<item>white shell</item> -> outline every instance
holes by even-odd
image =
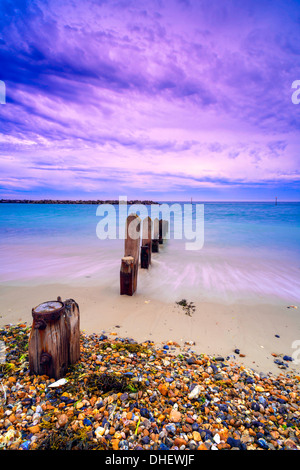
[[[67,379],[63,378],[61,379],[60,379],[57,381],[49,385],[49,387],[53,388],[58,387],[67,383],[68,382]]]

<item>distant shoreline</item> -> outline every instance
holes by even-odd
[[[34,200],[20,199],[0,199],[0,204],[7,204],[11,203],[18,204],[79,204],[85,205],[84,204],[96,205],[103,204],[122,204],[122,200],[116,199],[118,200],[69,200],[47,199]],[[191,202],[194,204],[263,204],[268,204],[275,205],[273,200],[250,201],[242,200],[232,200],[234,201],[226,200],[215,200],[195,201],[197,200]],[[155,204],[159,205],[164,204],[172,204],[176,203],[183,204],[188,204],[192,201],[180,201],[175,200],[169,201],[136,200],[135,200],[129,200],[125,202],[129,205],[136,204],[150,205]],[[285,204],[299,204],[300,201],[279,200],[276,205]]]
[[[96,205],[103,204],[117,204],[122,203],[122,201],[116,200],[20,200],[0,199],[0,203],[11,203],[34,204],[98,204]],[[160,203],[152,201],[144,200],[146,201],[136,200],[131,200],[126,203],[130,205],[137,204],[143,204],[145,205],[158,204]]]

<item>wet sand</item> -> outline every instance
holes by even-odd
[[[300,340],[300,324],[299,317],[300,309],[288,308],[289,303],[279,299],[272,303],[268,299],[259,298],[256,302],[219,302],[195,301],[195,311],[188,316],[181,306],[172,301],[162,301],[155,297],[148,297],[139,291],[132,297],[120,296],[116,284],[99,286],[86,280],[82,286],[78,283],[64,284],[2,285],[0,289],[0,327],[9,323],[14,324],[25,321],[29,326],[32,322],[31,309],[40,303],[49,300],[54,300],[59,296],[64,300],[72,297],[80,306],[80,328],[88,333],[100,333],[105,330],[106,334],[116,333],[120,337],[129,337],[139,341],[151,340],[159,344],[174,340],[182,346],[187,342],[195,342],[190,347],[194,352],[226,356],[234,355],[237,362],[260,372],[283,373],[300,370],[300,351],[297,357],[297,348],[293,348],[293,343]],[[299,363],[288,362],[288,369],[282,370],[276,365],[272,354],[295,356]],[[233,352],[237,348],[246,357],[241,357]]]

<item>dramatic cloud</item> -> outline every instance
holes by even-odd
[[[171,199],[268,199],[277,196],[286,199],[299,199],[299,145],[300,107],[291,102],[293,80],[300,79],[299,2],[270,1],[156,0],[151,1],[49,0],[2,0],[0,7],[0,79],[6,83],[6,104],[0,105],[0,197],[116,198],[120,195],[166,200]]]

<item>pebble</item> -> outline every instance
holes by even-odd
[[[1,369],[0,406],[0,449],[45,450],[55,449],[148,450],[273,450],[300,450],[300,374],[294,374],[291,369],[283,370],[277,375],[259,373],[234,362],[234,358],[191,353],[189,344],[182,346],[170,341],[157,345],[152,342],[137,343],[131,339],[81,333],[81,360],[68,371],[64,380],[56,381],[46,376],[30,375],[27,349],[30,330],[26,325],[8,325],[0,330],[0,339],[6,343],[6,359],[10,367]],[[116,383],[115,388],[104,391],[93,385],[95,378],[100,378],[110,373]],[[119,384],[120,377],[127,381],[127,388]],[[288,356],[281,356],[280,361],[291,362]]]

